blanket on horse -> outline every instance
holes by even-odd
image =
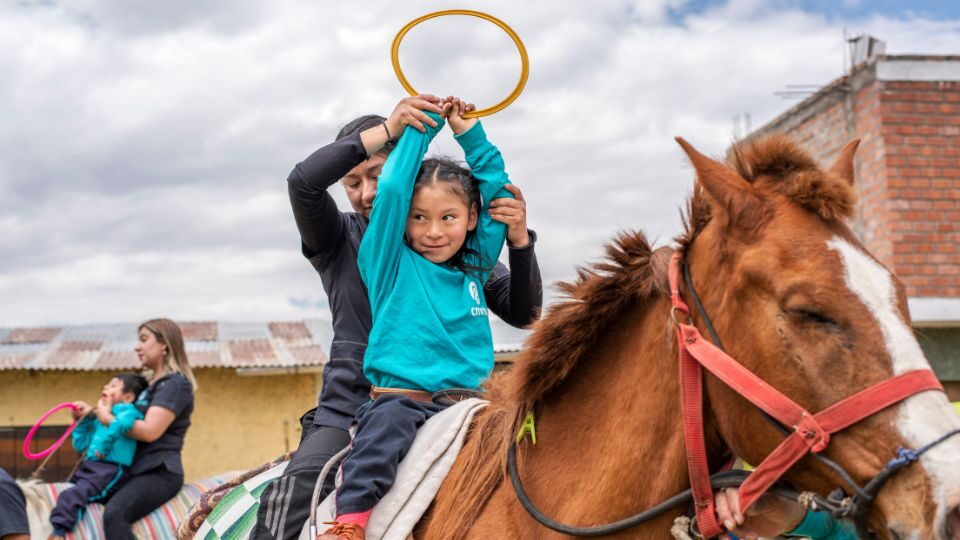
[[[475,412],[487,404],[484,400],[470,399],[457,404],[431,418],[421,429],[407,457],[399,466],[397,481],[393,488],[374,510],[368,525],[367,537],[371,539],[406,539],[432,501],[459,453]],[[270,482],[280,477],[288,464],[290,455],[285,455],[248,473],[204,495],[181,524],[179,535],[182,540],[201,538],[205,540],[242,540],[248,538],[255,521],[260,502],[259,498]],[[318,506],[318,523],[331,520],[331,497]],[[300,539],[309,539],[309,524],[304,524]]]
[[[222,484],[231,478],[235,477],[237,473],[227,473],[184,485],[175,497],[133,525],[133,532],[138,538],[156,540],[172,540],[177,538],[177,528],[180,522],[187,514],[189,510],[200,498],[202,494]],[[98,503],[89,504],[74,531],[67,537],[72,540],[102,540],[106,538],[102,525],[103,505]],[[49,517],[49,510],[54,506],[59,495],[74,484],[61,482],[59,483],[32,483],[21,484],[21,489],[30,490],[31,494],[28,500],[37,502],[46,510],[45,515]],[[40,538],[45,539],[50,532],[50,526],[48,522],[37,524],[31,521],[32,538]]]
[[[374,508],[366,528],[366,538],[370,540],[404,540],[411,536],[418,522],[432,502],[459,454],[473,417],[477,410],[486,406],[487,402],[479,399],[469,399],[458,403],[430,418],[420,429],[406,457],[399,465],[395,483],[388,493]],[[335,493],[331,493],[317,508],[317,522],[323,531],[323,522],[332,521]],[[310,540],[306,526],[300,536],[300,540]]]

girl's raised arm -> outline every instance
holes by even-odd
[[[386,296],[392,288],[397,272],[400,254],[403,247],[405,230],[415,179],[432,139],[443,126],[443,120],[435,113],[427,112],[437,123],[436,128],[425,124],[426,132],[422,133],[415,128],[406,126],[397,145],[386,160],[379,178],[368,227],[362,240],[358,255],[358,264],[361,276],[367,288],[374,319]]]
[[[493,268],[496,263],[506,238],[507,228],[505,224],[493,220],[488,213],[489,205],[494,198],[507,197],[513,198],[512,194],[503,187],[511,182],[505,170],[504,160],[498,148],[488,141],[483,125],[478,120],[471,126],[464,131],[455,134],[455,138],[464,150],[467,163],[477,181],[483,204],[479,210],[477,230],[469,247],[477,251],[481,257],[478,266]],[[486,281],[487,273],[483,273],[482,281]],[[452,127],[455,121],[451,120]]]

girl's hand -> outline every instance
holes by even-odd
[[[479,119],[476,118],[465,119],[461,116],[475,110],[475,105],[467,103],[460,99],[453,96],[449,96],[443,100],[445,104],[450,104],[451,109],[449,113],[448,120],[450,126],[453,132],[458,135],[464,133],[476,124]]]
[[[503,197],[491,200],[488,212],[493,220],[506,224],[508,228],[507,237],[510,247],[517,248],[525,247],[530,243],[526,219],[526,204],[520,188],[512,184],[508,184],[503,187],[513,194],[515,198]]]
[[[426,132],[425,124],[435,128],[438,124],[423,111],[430,111],[441,115],[441,98],[428,94],[421,94],[417,96],[404,98],[397,105],[385,123],[392,138],[400,137],[405,126],[409,125],[422,132]]]
[[[720,522],[735,535],[746,540],[755,540],[760,537],[775,537],[794,529],[802,522],[806,514],[806,509],[798,503],[773,495],[768,494],[761,497],[743,514],[740,509],[739,490],[735,488],[730,488],[719,491],[715,500],[718,517]]]
[[[91,406],[86,403],[82,401],[76,401],[71,403],[77,408],[70,411],[74,420],[79,420],[85,417],[90,414],[92,410]]]

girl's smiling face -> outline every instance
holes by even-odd
[[[468,233],[476,228],[478,219],[477,208],[469,206],[462,194],[457,193],[455,184],[441,183],[433,183],[418,186],[413,196],[406,226],[406,235],[411,248],[429,261],[439,264],[449,261],[462,247]]]

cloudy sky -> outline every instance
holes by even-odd
[[[409,20],[437,9],[473,7],[507,21],[524,40],[530,57],[530,79],[521,97],[508,109],[484,120],[492,140],[503,150],[510,174],[529,200],[529,225],[540,233],[539,254],[545,283],[571,278],[577,265],[598,257],[601,245],[619,230],[640,228],[663,244],[680,230],[679,212],[693,177],[672,137],[680,134],[708,153],[719,155],[738,130],[734,119],[748,116],[756,128],[796,103],[773,95],[791,84],[822,85],[843,74],[845,34],[868,33],[885,40],[890,54],[960,54],[960,9],[955,2],[695,0],[523,1],[462,1],[449,5],[434,1],[305,2],[292,0],[36,1],[0,2],[0,326],[139,321],[156,315],[185,320],[277,320],[327,316],[327,304],[317,275],[302,257],[286,194],[285,178],[294,164],[331,139],[343,123],[367,111],[387,114],[404,94],[391,68],[389,53],[394,34]],[[511,41],[495,27],[479,19],[452,17],[433,20],[412,30],[400,51],[405,72],[418,91],[462,95],[482,107],[496,102],[515,85],[520,63]],[[434,143],[435,152],[459,157],[458,146],[443,132]],[[523,336],[494,324],[498,343],[516,342]],[[334,187],[339,203],[348,207],[339,187]]]

